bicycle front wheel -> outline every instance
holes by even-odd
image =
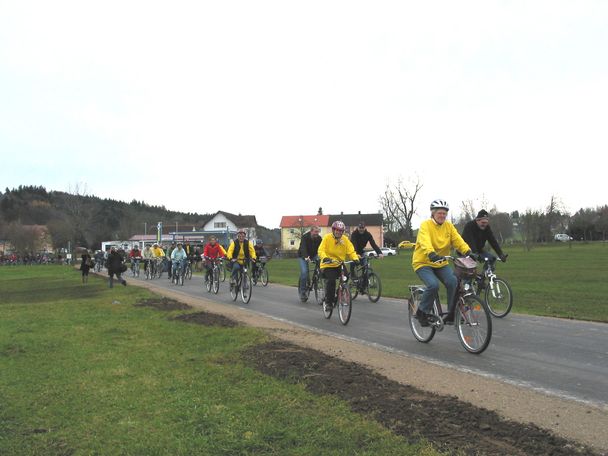
[[[373,272],[371,272],[368,277],[367,290],[368,299],[374,303],[378,302],[381,296],[381,290],[382,290],[380,278]]]
[[[338,309],[340,321],[344,325],[348,324],[351,316],[352,310],[352,302],[350,289],[348,285],[344,285],[340,287],[338,295]]]
[[[408,312],[410,328],[414,336],[419,342],[426,343],[430,342],[434,337],[436,330],[436,326],[432,324],[426,326],[422,326],[416,315],[419,303],[414,301],[413,301],[411,297],[408,300]],[[433,311],[435,315],[438,315],[438,311],[436,303],[435,301],[433,304]]]
[[[244,273],[242,278],[241,285],[240,293],[242,302],[245,304],[249,303],[251,297],[253,285],[251,276],[247,273]]]
[[[492,333],[492,322],[489,310],[485,303],[476,296],[471,294],[459,299],[455,319],[456,330],[460,341],[464,348],[469,352],[475,354],[480,354],[487,348],[490,342]]]
[[[225,282],[226,278],[226,269],[224,265],[222,264],[220,264],[219,269],[219,277],[221,282]]]
[[[230,294],[234,302],[237,298],[239,293],[239,285],[241,281],[241,276],[237,274],[237,277],[234,283],[232,283],[232,277],[230,280]]]
[[[193,275],[192,269],[190,266],[187,270],[186,274],[188,279],[191,280],[192,278],[192,273]]]
[[[205,272],[204,281],[205,287],[207,291],[207,292],[211,292],[213,285],[213,276],[207,272]]]
[[[268,271],[265,267],[261,270],[260,279],[260,280],[263,286],[265,287],[267,286],[269,281],[269,276]]]
[[[213,270],[212,277],[212,290],[214,294],[217,294],[219,290],[219,271],[217,268]]]
[[[318,305],[323,305],[325,298],[325,292],[324,283],[323,279],[313,280],[313,288],[315,296],[316,301]],[[330,315],[331,317],[331,313],[330,311]]]
[[[501,318],[507,315],[511,310],[513,303],[513,294],[510,285],[504,280],[497,277],[488,283],[485,293],[485,302],[487,305],[489,311],[494,317]]]

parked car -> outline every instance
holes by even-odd
[[[384,256],[389,256],[396,255],[396,253],[397,253],[395,249],[386,247],[382,247],[380,250]],[[368,251],[364,252],[364,255],[368,257],[375,257],[377,253],[373,250],[370,251]]]
[[[410,249],[415,247],[415,243],[414,243],[410,241],[406,240],[401,242],[400,242],[398,246],[399,249]]]
[[[567,234],[563,233],[562,233],[554,235],[554,240],[556,241],[565,242],[572,241],[573,239],[572,237]]]

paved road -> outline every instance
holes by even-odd
[[[375,304],[360,296],[354,301],[352,316],[348,326],[342,326],[336,314],[328,321],[322,315],[321,309],[311,298],[308,303],[300,303],[295,288],[270,283],[266,288],[255,286],[250,304],[244,305],[240,300],[233,302],[228,292],[228,282],[222,283],[218,295],[208,294],[201,284],[201,277],[195,277],[183,286],[172,285],[166,277],[151,282],[156,285],[223,303],[229,306],[238,306],[326,333],[361,341],[446,366],[469,371],[588,403],[608,408],[608,324],[591,323],[541,317],[510,315],[503,319],[493,319],[493,338],[488,349],[481,355],[468,354],[461,346],[453,327],[447,327],[427,345],[416,341],[410,331],[404,301],[384,298]]]

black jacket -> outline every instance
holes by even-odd
[[[481,253],[485,246],[486,242],[489,242],[492,247],[499,256],[503,255],[502,250],[495,237],[489,225],[487,226],[485,230],[480,229],[475,220],[470,220],[465,226],[462,233],[462,237],[472,250],[475,253]]]
[[[322,240],[321,235],[313,238],[310,231],[308,231],[302,236],[300,244],[298,251],[298,256],[302,258],[313,258],[317,255],[319,246]]]
[[[109,274],[115,273],[114,274],[122,272],[122,265],[123,261],[122,257],[119,253],[115,251],[116,252],[110,252],[106,261],[106,265]]]
[[[362,233],[359,233],[358,228],[351,234],[350,239],[354,247],[357,254],[362,255],[365,248],[369,242],[371,246],[378,255],[382,254],[381,250],[375,242],[370,232],[366,230]]]

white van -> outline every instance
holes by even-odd
[[[565,242],[571,241],[574,239],[565,233],[560,233],[562,234],[557,234],[554,236],[554,240],[556,241]]]

